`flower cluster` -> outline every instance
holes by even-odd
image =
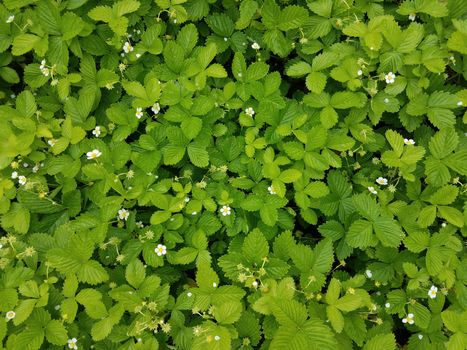
[[[86,153],[87,159],[90,160],[95,159],[101,156],[102,154],[102,152],[97,149],[95,149]]]
[[[39,67],[43,75],[47,77],[50,75],[50,68],[46,66],[46,61],[44,58],[41,62],[41,63],[40,67]]]
[[[220,210],[220,212],[223,216],[227,216],[231,215],[231,208],[228,206],[224,205]]]
[[[167,249],[165,245],[159,244],[158,244],[156,248],[154,250],[157,255],[158,256],[162,256],[166,254],[167,253]]]
[[[128,54],[129,53],[133,51],[134,51],[134,47],[132,46],[130,42],[129,43],[128,41],[124,43],[123,48],[124,53]]]
[[[249,107],[245,109],[245,114],[251,117],[253,117],[255,113],[254,109],[251,107]]]

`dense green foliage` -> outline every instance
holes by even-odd
[[[464,0],[223,0],[3,0],[0,4],[0,244],[0,348],[11,350],[66,349],[217,349],[322,350],[467,349],[467,258],[464,250],[467,216],[467,113],[467,7]]]

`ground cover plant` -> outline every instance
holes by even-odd
[[[292,350],[363,349],[367,350],[420,349],[467,349],[467,274],[465,248],[467,209],[467,139],[466,135],[467,7],[464,0],[223,0],[61,0],[3,0],[0,6],[0,310],[0,348],[24,350],[51,349],[249,349]]]

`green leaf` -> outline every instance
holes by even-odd
[[[278,27],[282,30],[285,31],[292,29],[301,27],[306,21],[308,17],[308,11],[304,8],[300,6],[292,5],[284,8],[281,13],[280,18],[280,23]]]
[[[295,77],[300,77],[305,75],[309,73],[311,73],[311,66],[307,63],[302,61],[293,64],[287,68],[286,73],[288,76]]]
[[[333,247],[331,239],[324,239],[317,244],[314,249],[314,257],[313,270],[324,274],[328,273],[331,269],[334,260],[333,255]]]
[[[271,310],[273,314],[281,325],[290,326],[295,326],[299,327],[303,325],[308,317],[308,314],[305,305],[295,300],[281,300],[280,303],[275,303],[271,304]]]
[[[25,299],[20,301],[18,305],[15,309],[16,316],[13,320],[13,324],[16,325],[22,324],[23,322],[27,320],[33,311],[37,301],[36,299]]]
[[[373,246],[376,245],[375,237],[373,235],[373,226],[371,222],[364,220],[357,220],[352,223],[346,236],[346,241],[351,247],[360,248],[365,248],[369,246]]]
[[[213,311],[213,315],[219,324],[232,324],[236,322],[240,318],[242,311],[242,304],[238,301],[227,302],[223,303],[219,306],[215,306]]]
[[[206,167],[209,165],[209,155],[205,148],[202,147],[194,143],[191,143],[188,147],[187,149],[189,158],[194,165],[201,168]]]
[[[64,345],[67,343],[68,337],[67,331],[63,324],[60,321],[56,320],[51,320],[47,325],[45,329],[45,335],[48,342],[55,345]]]
[[[88,288],[80,291],[76,296],[76,301],[84,306],[86,310],[86,312],[91,318],[96,319],[100,319],[107,316],[107,310],[105,306],[101,300],[103,295],[98,291],[94,289]]]
[[[445,206],[438,206],[438,208],[440,216],[450,223],[458,227],[462,228],[464,225],[464,216],[462,212],[461,212],[457,209],[453,207]]]
[[[431,314],[430,310],[420,303],[416,303],[412,305],[409,305],[408,309],[409,313],[413,313],[414,314],[414,318],[415,324],[419,327],[423,329],[425,329],[429,326],[431,318]]]
[[[18,334],[19,335],[13,339],[15,339],[13,347],[10,348],[13,350],[22,350],[20,349],[36,350],[40,349],[44,339],[44,333],[43,329],[40,324],[35,325],[31,325],[26,329]]]
[[[261,79],[266,76],[269,70],[269,66],[266,64],[262,62],[255,62],[249,66],[247,70],[246,79],[249,82],[255,81]]]
[[[98,262],[94,260],[89,260],[80,266],[78,273],[78,279],[82,282],[88,283],[94,285],[107,281],[109,279],[109,275],[103,266]]]
[[[242,251],[245,258],[252,263],[255,263],[259,265],[262,263],[262,259],[268,256],[269,250],[269,246],[267,241],[261,231],[257,230],[253,230],[245,239],[242,246]]]
[[[97,6],[90,11],[88,12],[88,16],[92,19],[96,21],[99,21],[110,22],[113,16],[112,10],[110,7],[106,6]]]
[[[188,264],[194,261],[198,255],[199,251],[200,250],[190,247],[185,247],[176,252],[176,253],[174,257],[174,262],[177,264]]]
[[[357,93],[344,91],[342,92],[338,92],[334,94],[331,98],[330,102],[331,106],[337,109],[347,109],[353,107],[361,108],[366,104],[367,100],[366,96],[362,93]]]
[[[334,306],[330,305],[332,306],[327,306],[326,309],[327,316],[332,326],[337,333],[341,333],[344,327],[345,321],[344,322],[344,317],[340,311]]]
[[[173,214],[169,211],[158,211],[154,213],[153,213],[150,219],[150,223],[153,225],[157,225],[167,221],[168,220],[169,220],[172,215]]]
[[[334,108],[330,106],[325,106],[322,110],[320,114],[320,120],[322,125],[328,129],[332,128],[338,122],[339,118],[339,116]]]
[[[282,182],[287,183],[291,183],[296,181],[300,178],[302,174],[299,170],[293,169],[288,169],[284,171],[279,175],[279,178]]]
[[[20,56],[30,51],[40,42],[41,38],[39,36],[32,34],[28,34],[24,33],[16,36],[15,37],[13,41],[12,54],[16,56]]]
[[[333,307],[334,306],[341,311],[348,312],[355,310],[361,306],[362,302],[361,297],[357,295],[348,294],[340,298],[335,302],[333,303]]]
[[[458,194],[458,188],[452,185],[447,185],[439,189],[433,194],[430,196],[429,201],[431,204],[440,205],[448,205],[452,203],[456,198]]]
[[[306,78],[306,85],[309,90],[314,93],[319,94],[323,91],[326,85],[327,81],[327,77],[324,73],[318,72],[311,72]]]
[[[215,271],[207,264],[202,264],[198,266],[198,269],[196,275],[196,281],[199,287],[200,288],[212,291],[219,285],[219,278]]]
[[[374,231],[378,239],[379,239],[383,246],[394,247],[399,247],[400,243],[404,236],[400,226],[394,219],[384,216],[380,216],[374,223]]]
[[[392,130],[388,130],[385,134],[388,141],[393,149],[396,153],[398,157],[402,157],[401,156],[403,152],[404,144],[404,140],[402,136],[398,133]]]
[[[373,337],[367,342],[363,348],[365,350],[395,350],[396,348],[396,341],[394,336],[395,335],[391,333],[389,334],[380,334]]]
[[[276,208],[269,206],[264,206],[260,208],[260,215],[261,219],[266,225],[270,226],[274,226],[276,223],[278,219],[278,213]],[[277,188],[276,184],[275,186],[274,184],[274,188]]]
[[[252,0],[246,0],[241,2],[239,10],[240,10],[240,15],[236,23],[235,24],[235,29],[240,30],[245,29],[249,25],[251,20],[256,12],[258,8],[258,5],[256,1]]]
[[[133,259],[127,266],[125,272],[125,277],[129,284],[135,288],[138,288],[144,280],[146,276],[145,269],[143,263],[138,259]]]
[[[127,14],[134,12],[138,10],[140,6],[140,2],[135,0],[123,0],[118,2],[113,5],[113,10],[115,14],[115,17],[120,17]]]
[[[200,132],[202,128],[202,124],[203,124],[201,119],[196,117],[189,117],[183,121],[181,125],[182,131],[186,137],[190,140],[194,139],[199,133]]]

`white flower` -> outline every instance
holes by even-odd
[[[140,58],[141,56],[140,52],[139,54],[138,52],[135,56],[137,57],[135,58]]]
[[[45,69],[46,61],[44,58],[41,62],[40,69],[42,70],[44,67]]]
[[[190,292],[188,292],[187,295],[188,297],[192,297],[193,294]]]
[[[58,309],[59,311],[61,307],[58,303],[58,305],[55,305],[54,309],[58,311]]]
[[[12,311],[8,311],[6,314],[7,321],[8,320],[9,320],[13,319],[16,315],[16,313],[15,312],[11,310]]]
[[[32,172],[35,173],[37,173],[40,168],[40,166],[41,165],[37,164],[32,168]]]
[[[11,177],[12,179],[16,179],[18,176],[18,174],[15,170],[13,173],[12,171]]]
[[[418,337],[419,340],[422,340],[423,339],[423,335],[421,334],[419,334]]]
[[[159,113],[161,108],[160,107],[159,103],[155,103],[151,108],[151,110],[156,116]]]
[[[125,222],[128,218],[130,213],[129,212],[127,209],[121,208],[123,209],[118,210],[118,218],[121,220],[125,220]]]
[[[441,225],[443,228],[447,226],[447,225],[444,221]]]
[[[362,70],[358,70],[357,73],[358,76],[360,76],[364,73],[363,72]]]
[[[428,295],[431,299],[435,299],[437,295],[438,288],[435,286],[433,284],[428,292]]]
[[[253,116],[255,113],[254,109],[251,107],[249,107],[245,109],[245,112],[248,116],[253,117]]]
[[[385,304],[386,309],[387,308],[391,308],[389,307],[391,306],[389,302]]]
[[[274,185],[272,185],[268,187],[268,192],[272,195],[276,194],[276,192],[273,186]]]
[[[86,153],[87,159],[90,160],[100,157],[102,154],[103,153],[98,150],[99,149],[95,149]]]
[[[212,282],[214,283],[212,284],[215,289],[217,287],[217,283],[216,282]]]
[[[462,106],[463,104],[463,102],[462,101],[458,101],[457,104],[457,106]]]
[[[368,186],[367,188],[369,192],[376,195],[377,193],[377,192],[373,186]]]
[[[53,139],[50,139],[46,142],[52,147],[54,147],[57,142],[57,140],[52,138]]]
[[[99,137],[101,133],[101,128],[100,126],[96,126],[93,130],[92,133],[95,137]]]
[[[220,210],[220,211],[223,216],[227,216],[231,215],[231,208],[228,206],[224,205]]]
[[[410,313],[406,316],[406,317],[402,319],[402,321],[403,323],[414,324],[414,314]]]
[[[50,75],[50,71],[49,68],[44,68],[41,70],[43,75],[46,76],[46,77]]]
[[[190,198],[189,197],[185,197],[184,200],[187,204],[190,200]]]
[[[260,45],[256,42],[254,42],[251,46],[253,49],[258,50],[260,49]]]
[[[385,79],[387,84],[391,84],[394,83],[396,75],[395,77],[395,74],[393,72],[389,72],[389,73],[385,75]]]
[[[388,184],[388,180],[387,179],[382,177],[379,177],[374,181],[380,185],[386,185]]]
[[[365,273],[368,278],[372,278],[372,271],[368,269],[365,271]]]
[[[21,185],[25,185],[27,182],[27,178],[24,176],[22,175],[18,177],[19,184]]]
[[[224,41],[228,41],[228,38],[226,37],[224,37]]]
[[[410,13],[408,17],[410,21],[414,21],[416,18],[416,14],[414,13]]]
[[[259,287],[258,286],[258,282],[256,280],[252,282],[252,286],[255,288]]]
[[[143,116],[142,108],[140,107],[139,106],[136,110],[135,116],[139,119]]]
[[[414,145],[415,143],[416,142],[412,139],[406,139],[406,137],[404,140],[404,144],[407,145]]]
[[[68,339],[68,346],[70,349],[74,349],[74,350],[78,349],[77,343],[77,339],[75,338],[71,338],[73,339]]]
[[[389,103],[389,99],[387,98],[386,98],[383,100],[385,104]]]
[[[139,221],[135,223],[136,226],[141,229],[142,228],[144,228],[144,225],[142,221]]]
[[[14,15],[10,15],[6,21],[7,24],[12,23],[14,21],[15,17]]]
[[[23,167],[25,168],[29,167],[29,164],[27,163],[23,163]]]
[[[219,335],[215,335],[214,338],[215,341],[219,341],[221,339]]]
[[[128,54],[129,53],[133,51],[134,49],[130,42],[125,42],[123,47],[123,51]]]
[[[196,213],[198,212],[194,211],[190,214],[194,216],[198,214]]]
[[[166,254],[167,253],[166,246],[161,244],[158,244],[156,248],[153,250],[156,252],[157,256],[161,256]]]

